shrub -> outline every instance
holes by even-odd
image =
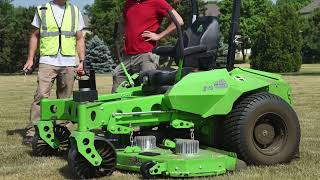
[[[86,47],[86,60],[90,62],[93,68],[97,73],[101,73],[110,72],[114,63],[111,53],[109,49],[105,44],[98,36],[94,36],[91,40],[87,42]]]
[[[271,72],[296,72],[300,70],[302,61],[301,52],[303,41],[301,31],[302,21],[299,15],[293,6],[290,4],[283,3],[283,4],[277,6],[262,26],[260,26],[260,32],[252,48],[251,65],[253,69],[261,70]]]
[[[303,58],[303,62],[306,63],[320,63],[320,16],[320,10],[314,12],[310,18],[309,16],[307,20],[308,22],[306,28],[304,32],[304,44],[302,50]]]

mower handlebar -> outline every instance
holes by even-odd
[[[175,25],[177,30],[178,38],[178,58],[180,59],[184,57],[184,48],[183,35],[182,28],[180,24],[177,19],[173,13],[173,11],[171,10],[169,10],[168,13],[172,21]]]

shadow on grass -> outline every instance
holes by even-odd
[[[24,136],[26,132],[26,130],[24,129],[15,129],[11,130],[7,130],[6,132],[7,136],[13,136],[17,134],[22,137],[24,137]]]
[[[65,166],[59,169],[59,171],[60,175],[61,175],[66,179],[75,179],[77,178],[73,175],[71,170],[68,165],[65,165]]]
[[[31,157],[35,157],[33,154],[32,150],[27,150],[26,153]]]
[[[65,165],[65,166],[59,169],[59,174],[65,178],[66,179],[78,179],[73,173],[71,169],[70,169],[68,165]],[[128,171],[116,169],[111,176],[119,177],[120,180],[122,177],[122,175],[130,175],[134,176],[138,175],[138,177],[136,178],[142,179],[142,176],[138,174],[134,173],[133,174]],[[130,178],[123,178],[126,179],[132,179]],[[105,179],[107,177],[106,175]],[[120,173],[121,175],[118,174]],[[117,177],[116,179],[118,179]],[[135,177],[134,179],[136,179]]]

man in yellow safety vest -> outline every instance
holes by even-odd
[[[83,62],[85,58],[85,45],[82,31],[85,25],[81,13],[77,7],[66,0],[54,0],[45,4],[38,6],[32,24],[35,27],[32,33],[29,44],[29,53],[27,61],[24,67],[24,71],[30,70],[34,64],[33,60],[39,44],[40,54],[38,77],[38,83],[33,102],[31,106],[30,120],[26,128],[26,134],[23,140],[23,144],[30,145],[33,139],[35,132],[34,125],[40,118],[40,99],[49,97],[51,89],[56,80],[56,92],[57,98],[69,98],[72,94],[75,77],[75,73],[83,74]],[[76,53],[81,63],[76,68]]]

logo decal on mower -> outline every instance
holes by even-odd
[[[197,30],[198,33],[202,33],[203,31],[203,25],[200,25]]]
[[[218,89],[224,89],[228,88],[228,86],[227,82],[223,79],[221,80],[220,80],[214,83],[214,87]]]
[[[228,88],[228,86],[227,82],[223,79],[218,81],[217,81],[212,84],[208,85],[206,85],[203,87],[203,91],[205,92],[214,90],[215,89],[224,89]]]
[[[129,163],[132,165],[141,166],[142,164],[142,162],[136,157],[133,157],[129,158]]]

